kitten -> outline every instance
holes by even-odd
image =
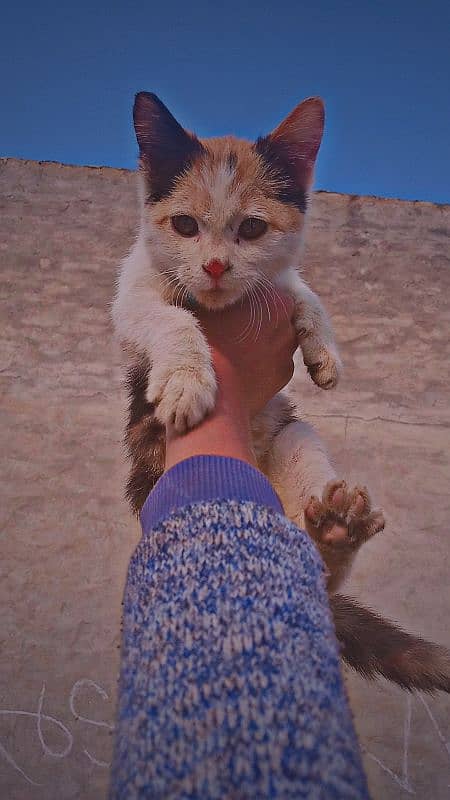
[[[201,140],[184,129],[156,96],[142,91],[135,97],[134,122],[140,153],[139,177],[141,214],[138,238],[122,265],[112,312],[116,331],[131,362],[128,374],[130,402],[126,441],[133,465],[126,493],[137,513],[164,467],[165,425],[171,421],[180,433],[199,423],[215,404],[216,380],[206,340],[189,306],[192,300],[210,309],[219,309],[238,301],[246,292],[256,301],[262,290],[289,292],[295,303],[295,326],[305,365],[315,383],[325,389],[336,386],[341,366],[330,323],[318,298],[299,276],[303,224],[324,124],[324,108],[320,98],[305,100],[270,134],[252,143],[230,136]],[[328,588],[338,636],[346,662],[368,676],[383,675],[407,687],[450,690],[450,654],[444,649],[407,634],[372,612],[335,593],[346,576],[359,546],[385,526],[381,511],[373,511],[366,488],[350,488],[336,476],[322,442],[309,424],[297,418],[288,399],[280,392],[253,421],[253,440],[258,463],[280,496],[285,512],[298,526],[306,529],[320,550],[328,572]]]

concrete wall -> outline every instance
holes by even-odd
[[[0,245],[2,309],[0,378],[2,390],[1,445],[2,654],[0,700],[0,795],[9,800],[98,800],[106,790],[119,654],[121,598],[127,563],[139,533],[122,498],[125,470],[120,447],[126,399],[120,385],[120,354],[112,342],[108,311],[117,263],[131,243],[136,219],[134,176],[127,171],[5,160],[0,161]],[[387,530],[363,548],[347,590],[409,628],[450,647],[450,546],[448,516],[450,265],[449,255],[450,207],[318,193],[310,220],[304,271],[329,308],[347,369],[338,390],[327,394],[310,385],[299,365],[292,391],[327,440],[342,475],[368,483],[388,518]],[[348,682],[374,799],[389,800],[409,797],[444,800],[450,793],[450,697],[411,697],[382,681],[372,686],[352,675]]]

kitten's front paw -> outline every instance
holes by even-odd
[[[342,364],[336,349],[331,345],[326,345],[311,331],[301,327],[298,331],[298,342],[303,354],[303,359],[309,373],[314,383],[321,388],[326,389],[334,388],[339,380]]]
[[[371,511],[371,504],[367,488],[355,487],[350,490],[344,481],[331,481],[325,488],[321,499],[312,496],[305,510],[305,524],[309,534],[319,545],[337,548],[356,550],[366,541],[384,528],[385,522],[382,511]]]
[[[335,387],[339,379],[341,365],[340,360],[333,355],[328,349],[324,347],[315,356],[319,359],[313,363],[306,364],[309,373],[314,383],[321,388],[327,390]]]
[[[147,391],[147,400],[156,406],[155,413],[156,419],[164,425],[172,423],[178,433],[183,433],[199,424],[203,419],[214,407],[217,388],[216,377],[212,366],[198,368],[179,368],[167,376],[166,380],[151,379]]]

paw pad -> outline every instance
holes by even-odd
[[[305,523],[309,533],[318,544],[355,549],[384,528],[385,521],[382,511],[372,511],[370,499],[367,489],[359,486],[349,489],[344,480],[327,483],[321,498],[311,497],[305,509]]]

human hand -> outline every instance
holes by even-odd
[[[292,322],[294,303],[290,297],[281,293],[266,292],[261,300],[260,311],[255,314],[254,307],[248,297],[228,308],[211,311],[201,308],[195,310],[211,349],[213,363],[222,392],[234,394],[234,400],[238,399],[251,418],[262,409],[273,396],[289,382],[294,372],[293,358],[298,342]]]

